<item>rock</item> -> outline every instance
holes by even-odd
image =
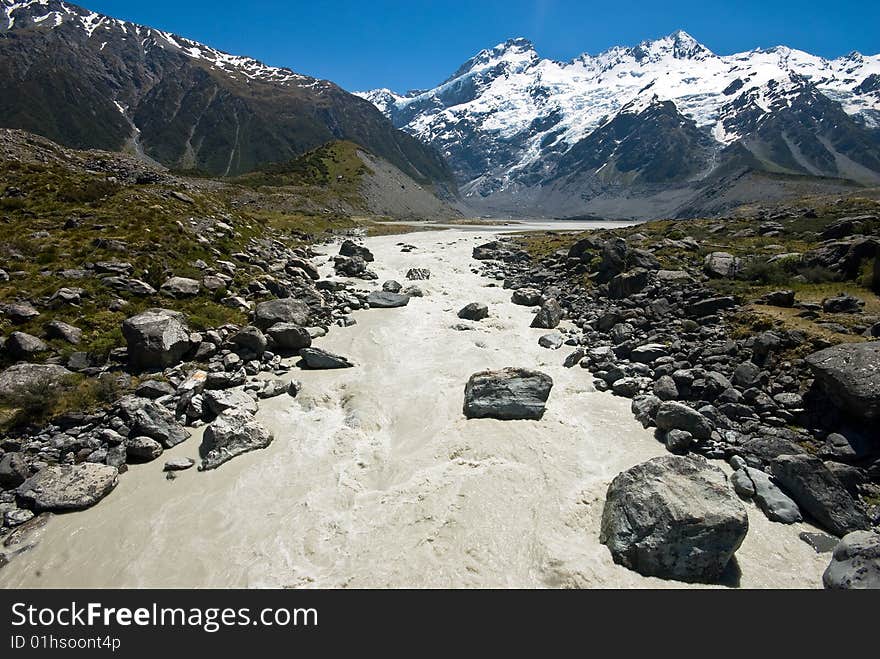
[[[761,370],[757,365],[750,361],[746,361],[739,364],[735,369],[732,376],[732,382],[736,385],[745,388],[753,387],[758,383]]]
[[[411,298],[407,295],[394,293],[383,291],[375,291],[368,294],[367,301],[371,308],[392,308],[406,306]]]
[[[745,509],[728,483],[723,471],[701,457],[683,456],[665,456],[652,459],[619,474],[608,487],[601,525],[600,542],[608,546],[615,561],[644,575],[690,582],[698,581],[709,582],[719,579],[748,532],[748,517]]]
[[[665,401],[659,407],[655,421],[657,428],[662,431],[676,429],[687,431],[696,438],[704,440],[709,438],[713,428],[711,422],[699,412],[685,404],[675,401]]]
[[[631,361],[639,363],[649,364],[669,354],[668,349],[664,344],[646,344],[637,347],[632,350],[629,357]]]
[[[783,290],[767,293],[763,298],[767,305],[779,307],[789,308],[793,306],[795,301],[795,293],[791,290]]]
[[[258,356],[262,355],[265,351],[267,346],[267,339],[261,330],[254,326],[246,326],[230,338],[230,342],[236,346],[254,354]]]
[[[869,529],[871,524],[866,514],[838,480],[819,459],[810,455],[782,455],[771,461],[771,470],[776,481],[788,493],[801,509],[809,513],[821,527],[835,535],[842,536],[851,531]]]
[[[823,585],[829,589],[880,589],[880,534],[868,531],[854,531],[844,536],[834,549],[831,562],[823,575]]]
[[[406,276],[406,280],[429,280],[431,275],[430,270],[422,268],[412,268],[407,271]]]
[[[195,462],[192,458],[185,457],[175,458],[166,461],[164,466],[163,471],[180,471],[188,469],[194,466]]]
[[[459,318],[467,320],[479,321],[488,317],[489,313],[488,307],[486,304],[478,302],[472,302],[463,307],[457,314]]]
[[[842,293],[834,297],[823,299],[822,304],[823,311],[827,313],[859,313],[864,305],[864,301],[847,294]]]
[[[59,365],[53,364],[15,364],[0,372],[0,398],[8,398],[37,388],[56,388],[74,375],[71,371]]]
[[[26,360],[31,359],[38,354],[49,350],[49,346],[39,338],[23,332],[15,331],[8,338],[5,344],[5,350],[9,356],[15,359],[21,359]]]
[[[17,324],[25,323],[34,318],[38,317],[40,313],[33,305],[27,302],[9,303],[1,307],[4,316],[9,319],[12,323]]]
[[[706,256],[704,263],[704,270],[710,277],[725,278],[734,278],[742,271],[742,264],[741,259],[725,252],[713,252]]]
[[[353,367],[355,365],[346,358],[318,348],[311,347],[302,349],[299,353],[303,360],[305,367],[312,369],[332,369]]]
[[[58,320],[53,320],[46,324],[45,328],[47,337],[51,339],[57,339],[65,341],[73,345],[79,344],[82,338],[82,330],[76,327]]]
[[[564,337],[558,331],[553,333],[549,333],[541,336],[538,341],[539,346],[549,349],[559,349],[564,343]]]
[[[136,368],[147,370],[160,369],[177,364],[190,349],[190,337],[184,314],[167,309],[153,308],[129,318],[122,323],[122,333],[127,343],[129,362]]]
[[[390,280],[383,283],[382,288],[383,291],[393,293],[399,293],[403,287],[398,281]]]
[[[733,297],[721,297],[705,299],[692,304],[687,309],[688,315],[697,318],[715,314],[723,310],[735,307],[737,305]]]
[[[747,466],[743,466],[735,472],[731,479],[738,494],[754,499],[759,507],[771,521],[789,524],[802,521],[802,516],[796,503],[776,486],[769,475],[762,471]]]
[[[638,378],[630,377],[624,377],[614,380],[611,384],[611,388],[614,394],[623,397],[631,398],[637,395],[641,389],[641,382]]]
[[[340,255],[348,257],[359,257],[366,262],[373,262],[375,258],[371,251],[364,246],[359,245],[348,239],[341,244],[339,252]]]
[[[661,399],[653,395],[641,395],[634,397],[631,406],[631,410],[636,420],[642,424],[645,429],[653,424],[662,402]]]
[[[205,428],[203,442],[199,449],[202,458],[201,469],[208,470],[216,468],[234,457],[250,451],[267,447],[273,440],[272,434],[249,413],[240,409],[233,408],[225,411]]]
[[[500,370],[475,373],[470,377],[465,389],[464,413],[467,418],[490,418],[506,420],[519,419],[541,419],[554,381],[544,373],[528,369],[511,367]]]
[[[678,399],[679,393],[676,384],[673,378],[667,374],[657,379],[653,386],[654,395],[664,401]]]
[[[157,291],[150,285],[142,280],[119,276],[104,277],[103,282],[109,286],[122,293],[126,293],[130,295],[143,297],[155,295]]]
[[[585,355],[585,350],[582,348],[578,348],[568,355],[563,362],[563,366],[566,368],[571,368],[580,363],[583,359]]]
[[[409,285],[403,289],[402,293],[410,297],[423,297],[424,293],[422,289],[415,285]]]
[[[146,380],[138,385],[135,391],[135,395],[141,397],[155,400],[164,396],[174,395],[175,391],[174,387],[170,383],[154,380]]]
[[[312,338],[307,329],[298,325],[291,323],[276,323],[269,328],[267,332],[274,342],[275,349],[284,351],[295,352],[311,346]]]
[[[34,513],[32,511],[25,509],[16,509],[5,512],[3,520],[6,526],[11,527],[16,527],[26,523],[35,517]]]
[[[168,296],[179,299],[198,295],[200,290],[200,284],[198,280],[182,277],[171,277],[164,282],[159,289],[161,293]]]
[[[126,453],[129,458],[135,461],[145,462],[153,460],[159,457],[163,451],[162,445],[153,439],[143,436],[138,436],[130,439],[125,443]]]
[[[511,303],[524,306],[536,306],[542,304],[543,297],[540,291],[532,288],[522,288],[514,291],[511,298]]]
[[[118,483],[118,471],[115,467],[93,463],[81,463],[76,465],[51,465],[45,467],[22,483],[16,491],[20,503],[35,512],[77,510],[92,506],[108,494]]]
[[[683,430],[673,429],[666,432],[665,438],[665,442],[668,450],[674,453],[685,453],[694,444],[694,438],[691,433]]]
[[[285,393],[288,389],[288,384],[280,380],[268,380],[263,383],[262,388],[257,390],[257,395],[259,399],[266,399],[275,397]]]
[[[819,385],[834,404],[855,417],[867,420],[880,419],[880,341],[860,343],[845,343],[821,350],[806,357],[806,362],[814,374]]]
[[[219,415],[229,409],[240,409],[254,415],[258,409],[257,401],[247,393],[241,389],[227,389],[225,390],[214,390],[206,391],[203,396],[203,401],[209,411],[214,415]]]
[[[378,275],[367,268],[366,261],[360,257],[346,257],[338,256],[334,258],[334,269],[337,274],[341,276],[358,278],[368,280],[373,280],[378,279]]]
[[[258,303],[255,309],[254,316],[254,324],[261,329],[266,329],[278,323],[289,323],[305,327],[309,325],[311,312],[307,304],[301,300],[293,298],[282,298]]]
[[[799,533],[799,538],[812,547],[816,553],[825,553],[832,552],[839,542],[839,539],[821,532],[811,532],[803,531]]]
[[[554,329],[558,326],[562,318],[563,312],[559,304],[555,298],[549,298],[543,302],[540,309],[534,318],[530,326],[533,328]]]
[[[612,278],[608,284],[609,297],[613,299],[623,299],[641,291],[648,285],[649,279],[649,271],[641,268],[637,268],[626,272],[620,273]]]
[[[29,467],[27,462],[22,454],[15,452],[5,453],[0,460],[0,488],[7,489],[12,489],[17,487],[27,479],[31,475]]]
[[[114,409],[121,420],[130,430],[130,437],[141,436],[149,437],[159,442],[166,448],[170,448],[184,441],[190,437],[190,433],[178,423],[173,414],[167,409],[154,401],[134,396],[127,396],[117,401]]]

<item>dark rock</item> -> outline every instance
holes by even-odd
[[[467,418],[490,418],[506,420],[519,419],[541,419],[554,381],[544,373],[528,369],[511,367],[500,370],[475,373],[470,377],[465,389],[464,413]]]
[[[803,531],[799,533],[799,538],[812,547],[816,553],[825,553],[832,552],[839,542],[838,538],[819,532],[811,532]]]
[[[488,307],[486,304],[478,302],[471,302],[464,307],[457,313],[458,317],[466,320],[479,321],[488,317],[489,313]]]
[[[127,396],[117,401],[115,408],[120,419],[130,430],[130,437],[145,436],[154,439],[159,442],[166,448],[170,448],[184,441],[190,437],[190,433],[180,425],[169,410],[154,401],[134,396]]]
[[[870,420],[880,418],[880,341],[860,343],[845,343],[821,350],[806,357],[806,362],[814,373],[817,381],[832,402],[855,417]]]
[[[311,311],[309,307],[304,301],[293,298],[281,298],[262,302],[256,305],[254,316],[254,324],[261,329],[266,329],[278,323],[289,323],[305,327],[309,325],[311,318]]]
[[[543,299],[541,292],[538,290],[530,288],[522,288],[516,290],[512,293],[511,302],[518,305],[527,306],[536,306],[541,304]]]
[[[146,380],[138,385],[135,391],[136,395],[143,398],[155,399],[174,394],[175,390],[173,386],[167,382],[152,380]]]
[[[46,324],[45,328],[47,338],[52,339],[57,339],[65,341],[73,345],[79,344],[82,338],[82,330],[76,327],[58,320],[54,320]]]
[[[382,291],[375,291],[368,294],[367,301],[371,308],[392,308],[406,306],[411,298],[407,295]]]
[[[300,349],[300,354],[306,367],[312,369],[327,369],[348,368],[355,365],[346,358],[315,347]]]
[[[697,439],[708,439],[713,429],[711,422],[698,411],[682,403],[674,401],[665,401],[659,407],[655,421],[657,428],[662,431],[675,429],[684,430],[690,433]]]
[[[763,299],[769,305],[778,307],[789,308],[793,306],[795,301],[795,293],[791,290],[782,290],[780,291],[776,291],[766,294]]]
[[[17,331],[11,333],[6,342],[4,347],[8,355],[14,359],[19,359],[28,360],[40,353],[49,350],[49,346],[39,338],[23,332]]]
[[[11,452],[3,455],[0,459],[0,488],[7,489],[12,489],[17,487],[27,479],[30,475],[30,470],[27,462],[22,454],[15,452]]]
[[[608,283],[609,296],[613,299],[620,299],[628,297],[643,290],[648,285],[649,279],[649,272],[644,269],[638,268],[614,276]]]
[[[373,262],[375,258],[371,251],[367,247],[356,244],[352,240],[348,239],[341,244],[339,252],[340,255],[348,257],[359,257],[366,262]]]
[[[412,268],[407,271],[406,276],[406,280],[429,280],[431,275],[430,270],[422,268]]]
[[[292,323],[276,323],[269,328],[267,332],[274,342],[275,349],[286,351],[297,351],[311,346],[312,340],[311,336],[306,328]]]
[[[531,326],[533,328],[555,329],[561,321],[563,312],[557,300],[553,298],[549,298],[543,302],[540,309],[532,321]]]
[[[831,562],[823,575],[823,585],[829,589],[880,589],[880,533],[859,530],[846,534],[834,549]]]
[[[267,339],[261,330],[254,326],[246,326],[230,338],[230,342],[236,346],[256,355],[260,356],[265,352],[267,345]]]
[[[834,297],[827,298],[822,301],[822,308],[825,313],[859,313],[864,305],[864,301],[847,294],[842,293]]]

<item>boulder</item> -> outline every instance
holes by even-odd
[[[779,307],[789,308],[793,306],[795,301],[795,292],[791,290],[781,290],[768,293],[762,299],[769,305]]]
[[[823,585],[829,589],[880,589],[880,534],[868,531],[854,531],[844,536],[834,549],[831,562],[823,575]]]
[[[40,313],[33,305],[27,302],[19,302],[6,304],[1,307],[4,316],[9,319],[12,323],[17,324],[25,323],[34,318],[38,317]]]
[[[797,455],[782,455],[771,461],[771,470],[776,481],[791,497],[803,511],[807,512],[824,529],[838,536],[842,536],[851,531],[869,529],[871,525],[867,515],[839,481],[823,463],[819,458],[805,454]]]
[[[250,451],[267,447],[273,440],[272,434],[254,418],[252,414],[240,409],[234,408],[225,411],[205,428],[203,440],[200,450],[202,461],[200,469],[207,470],[216,468],[234,457]]]
[[[543,302],[540,309],[534,318],[530,326],[533,328],[554,329],[558,326],[562,318],[563,312],[559,304],[555,298],[549,298]]]
[[[127,343],[129,362],[136,368],[147,370],[152,369],[160,369],[177,364],[190,349],[190,334],[183,314],[167,309],[153,308],[125,320],[122,325],[122,333]]]
[[[514,304],[525,306],[536,306],[542,304],[543,296],[539,290],[531,288],[516,289],[512,294],[511,301]]]
[[[399,293],[403,287],[400,283],[394,280],[388,280],[382,284],[382,290],[387,292],[394,293]]]
[[[181,425],[177,421],[174,416],[168,409],[152,400],[133,396],[127,396],[117,401],[114,408],[117,415],[130,430],[130,437],[145,436],[160,442],[166,449],[185,441],[191,434]]]
[[[845,293],[832,297],[823,299],[822,304],[823,311],[827,313],[859,313],[866,302],[862,300]]]
[[[691,582],[710,582],[719,579],[748,532],[748,518],[746,510],[727,481],[724,472],[700,456],[663,456],[647,461],[619,474],[608,487],[601,524],[600,541],[609,547],[614,561],[645,575]]]
[[[353,367],[355,365],[346,358],[315,347],[301,349],[299,353],[302,358],[305,367],[312,369],[333,369]]]
[[[118,471],[116,467],[94,463],[85,462],[75,465],[54,465],[46,466],[21,484],[16,491],[20,505],[36,512],[78,510],[92,506],[108,494],[118,483]]]
[[[5,350],[12,359],[20,360],[29,360],[41,352],[49,350],[49,346],[39,338],[20,331],[13,331],[5,343]]]
[[[289,323],[305,327],[309,325],[311,313],[309,307],[304,301],[290,297],[265,301],[257,304],[254,313],[254,324],[261,329],[266,329],[278,323]]]
[[[412,268],[407,271],[406,276],[406,280],[426,280],[430,279],[431,274],[429,269],[422,268]]]
[[[276,350],[287,351],[294,352],[307,347],[311,346],[312,339],[307,329],[301,326],[291,323],[276,323],[269,328],[267,332],[274,342]]]
[[[802,516],[797,504],[778,487],[767,473],[744,465],[734,473],[731,480],[737,493],[748,498],[754,498],[758,506],[770,520],[787,524],[802,521]]]
[[[57,339],[65,341],[73,345],[79,344],[82,338],[83,331],[76,327],[58,320],[53,320],[46,324],[45,328],[46,332],[46,336],[50,339]]]
[[[733,278],[737,276],[742,269],[742,264],[741,259],[725,252],[713,252],[706,256],[704,263],[704,270],[710,277],[723,278]]]
[[[631,410],[635,418],[646,428],[653,425],[662,402],[660,398],[654,395],[640,395],[633,398],[631,406]]]
[[[359,245],[347,238],[340,246],[339,253],[341,256],[352,257],[359,257],[366,262],[373,262],[375,258],[371,251],[364,246]]]
[[[818,383],[832,402],[854,417],[869,420],[880,419],[880,341],[859,343],[844,343],[824,349],[807,356],[806,361],[815,376]]]
[[[464,413],[467,418],[490,418],[506,420],[519,419],[540,419],[543,415],[553,382],[551,377],[541,372],[522,368],[511,368],[475,373],[470,377],[465,389],[464,404]]]
[[[15,364],[0,372],[0,398],[11,398],[21,393],[29,391],[39,387],[56,387],[75,374],[60,365],[52,364]]]
[[[153,460],[159,457],[163,451],[162,445],[153,439],[143,436],[137,436],[126,441],[125,445],[127,457],[134,461],[141,462],[145,462]]]
[[[736,304],[734,298],[728,296],[724,297],[718,297],[701,300],[690,305],[687,309],[688,315],[696,318],[700,318],[708,315],[712,315],[726,309],[733,308]]]
[[[669,355],[668,348],[662,344],[654,344],[653,343],[639,346],[633,349],[629,355],[629,359],[634,362],[640,363],[649,364],[660,358]]]
[[[467,320],[479,321],[488,317],[489,313],[488,307],[486,304],[478,302],[472,302],[463,307],[457,314],[459,318]]]
[[[0,488],[5,489],[10,489],[18,487],[23,482],[31,475],[28,463],[24,456],[20,453],[16,452],[5,453],[0,460]]]
[[[375,291],[368,294],[367,301],[371,308],[392,308],[406,306],[410,300],[410,296],[408,295],[383,291]]]
[[[696,438],[704,440],[709,438],[713,428],[710,420],[696,410],[683,403],[675,401],[664,401],[659,407],[655,420],[656,425],[659,430],[664,431],[675,429],[684,430],[688,432]]]
[[[240,348],[259,356],[265,352],[267,345],[267,339],[261,330],[254,326],[246,326],[230,338],[230,342],[234,345]]]
[[[147,380],[140,383],[135,390],[135,395],[141,397],[155,400],[164,396],[174,395],[176,389],[168,382],[153,380]]]
[[[561,348],[564,343],[564,339],[563,335],[557,332],[553,332],[541,336],[538,340],[539,346],[549,349],[553,349],[553,350]]]
[[[211,390],[204,392],[203,399],[203,403],[213,415],[219,415],[229,409],[240,409],[254,415],[258,409],[257,401],[242,389],[227,389],[225,390]]]
[[[198,295],[200,290],[200,284],[198,280],[182,277],[171,277],[164,282],[160,288],[160,293],[177,299],[191,297]]]
[[[608,294],[611,299],[620,299],[628,297],[643,290],[648,285],[649,279],[649,271],[641,268],[635,269],[621,273],[613,277],[608,283]]]
[[[163,471],[180,471],[188,469],[194,466],[195,462],[193,459],[186,457],[168,459],[164,464]]]
[[[365,260],[359,256],[349,257],[338,256],[334,258],[334,269],[337,275],[368,280],[373,280],[378,279],[378,275],[367,268],[367,264]]]

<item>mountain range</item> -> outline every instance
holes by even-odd
[[[682,31],[632,47],[615,47],[596,56],[582,55],[567,63],[541,58],[527,39],[513,39],[478,53],[436,88],[397,94],[385,88],[362,93],[400,128],[436,148],[446,157],[456,175],[465,205],[478,212],[553,216],[606,215],[645,217],[713,212],[756,198],[782,196],[798,191],[880,183],[880,57],[854,53],[831,61],[783,46],[725,56],[716,55],[686,32]]]

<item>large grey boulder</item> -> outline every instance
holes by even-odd
[[[310,369],[327,369],[348,368],[353,366],[354,364],[344,357],[318,348],[311,347],[302,349],[299,353],[303,360],[305,366]]]
[[[200,282],[194,279],[182,277],[169,277],[160,287],[160,292],[165,295],[175,298],[181,298],[192,297],[198,295],[200,290]]]
[[[798,455],[780,455],[771,462],[771,470],[776,481],[789,494],[802,510],[811,515],[818,524],[826,530],[838,536],[842,536],[852,531],[870,529],[871,523],[866,514],[841,483],[818,457],[806,454]]]
[[[154,439],[144,436],[137,436],[126,441],[125,446],[127,457],[134,461],[141,462],[145,462],[153,460],[159,457],[163,451],[162,445]]]
[[[520,419],[540,419],[543,415],[553,382],[551,377],[538,371],[521,368],[510,367],[495,371],[486,371],[473,374],[465,387],[464,413],[467,418],[492,418],[505,420]]]
[[[733,278],[737,276],[742,268],[742,264],[741,259],[725,252],[713,252],[706,256],[704,263],[704,270],[710,277],[725,278]]]
[[[170,448],[184,441],[192,435],[177,421],[171,411],[152,400],[135,396],[127,396],[117,401],[114,409],[119,417],[130,430],[130,437],[144,436],[156,440],[166,448]]]
[[[16,491],[20,504],[36,512],[53,511],[78,510],[92,506],[109,493],[118,483],[118,471],[116,467],[94,463],[82,463],[75,465],[53,465],[45,467],[22,483]]]
[[[65,341],[73,345],[79,344],[82,338],[83,333],[81,329],[67,323],[57,320],[53,320],[46,324],[45,328],[47,337],[51,339],[57,339]]]
[[[607,545],[615,561],[646,576],[653,576],[691,582],[706,582],[718,580],[748,532],[748,514],[729,484],[723,471],[701,457],[683,456],[664,456],[647,461],[621,473],[613,480],[608,489],[601,523],[600,542]]]
[[[246,326],[230,338],[230,342],[239,348],[243,349],[257,355],[262,355],[267,346],[267,340],[265,335],[257,327],[251,326]]]
[[[560,306],[555,298],[549,298],[543,302],[540,309],[534,318],[531,324],[531,328],[555,329],[561,321],[563,313]]]
[[[626,272],[620,273],[612,278],[608,283],[608,294],[611,299],[622,299],[639,292],[646,288],[649,282],[649,271],[641,268],[637,268]]]
[[[364,246],[359,245],[355,243],[350,239],[346,239],[340,246],[339,254],[348,257],[359,257],[366,262],[372,262],[375,260],[374,256],[370,250]]]
[[[860,343],[845,343],[821,350],[806,357],[806,362],[814,373],[817,381],[830,399],[838,406],[853,416],[867,420],[880,419],[880,341]]]
[[[49,350],[49,346],[39,338],[24,332],[18,331],[13,331],[5,343],[5,349],[8,355],[14,359],[22,359],[27,360],[32,358],[39,353]]]
[[[200,469],[205,470],[213,469],[233,458],[246,452],[267,447],[273,440],[272,434],[249,413],[240,409],[232,408],[225,411],[205,428],[200,454],[202,461]]]
[[[410,296],[408,295],[386,291],[375,291],[368,294],[367,301],[371,308],[392,308],[406,306],[410,300]]]
[[[304,301],[294,298],[282,298],[258,303],[254,315],[254,324],[261,329],[266,329],[278,323],[291,323],[305,327],[309,325],[311,313],[309,307]]]
[[[659,407],[655,420],[658,430],[665,431],[674,429],[685,430],[698,439],[708,439],[713,429],[711,422],[699,412],[685,404],[675,401],[665,401]]]
[[[122,323],[122,333],[127,343],[129,361],[134,367],[145,370],[160,369],[177,364],[190,349],[190,336],[185,317],[182,313],[162,308],[153,308],[129,318]]]
[[[855,531],[844,536],[834,549],[831,562],[823,575],[823,585],[829,589],[880,589],[880,534],[867,531]]]
[[[203,393],[203,400],[209,411],[214,415],[219,415],[229,409],[240,409],[254,415],[258,409],[258,405],[257,401],[242,389],[237,389],[215,390],[210,390]]]
[[[296,351],[311,346],[312,338],[307,329],[301,326],[291,323],[276,323],[267,330],[268,335],[273,339],[275,349],[286,351]]]
[[[9,398],[38,387],[56,387],[64,381],[75,374],[62,366],[53,364],[15,364],[0,372],[0,398]]]

